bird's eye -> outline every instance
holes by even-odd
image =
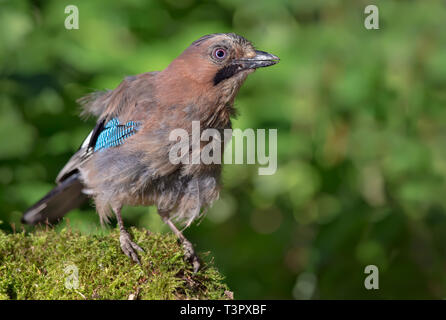
[[[225,49],[221,48],[218,48],[214,49],[213,53],[213,57],[217,59],[221,60],[225,58],[227,54]]]

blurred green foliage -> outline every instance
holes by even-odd
[[[217,266],[238,298],[295,298],[299,299],[358,298],[446,298],[446,6],[444,1],[410,1],[272,0],[100,1],[96,0],[44,1],[0,0],[0,217],[2,229],[18,228],[21,212],[52,188],[55,176],[94,125],[94,119],[84,122],[78,118],[79,109],[74,100],[94,90],[116,87],[124,76],[162,69],[194,40],[205,34],[216,32],[236,32],[251,40],[258,47],[281,57],[279,65],[251,74],[235,102],[240,115],[233,125],[238,128],[278,128],[278,170],[274,176],[258,176],[256,165],[226,165],[224,169],[225,186],[220,199],[199,226],[193,226],[185,232],[201,251],[211,250]],[[153,208],[125,208],[125,224],[148,228],[154,231],[166,231]],[[93,207],[87,207],[68,214],[72,226],[85,233],[101,232]],[[380,272],[380,290],[364,289],[364,267],[370,264],[378,265]],[[380,30],[364,29],[364,7],[369,4],[379,5]],[[64,7],[70,4],[78,5],[80,13],[80,30],[66,30]]]

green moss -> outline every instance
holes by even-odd
[[[200,271],[194,275],[190,265],[183,260],[183,251],[173,234],[155,234],[136,229],[131,230],[135,242],[145,249],[145,253],[140,253],[141,266],[134,263],[122,253],[119,244],[119,233],[116,229],[105,235],[83,235],[64,228],[60,233],[53,230],[37,230],[33,233],[23,233],[7,234],[0,231],[0,299],[127,299],[131,298],[146,299],[226,299],[231,295],[226,285],[222,282],[223,278],[206,258]],[[76,267],[78,272],[77,283],[75,279]]]

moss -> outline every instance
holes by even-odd
[[[140,253],[141,265],[135,264],[121,252],[119,244],[119,233],[116,229],[105,235],[83,235],[66,228],[59,232],[51,230],[37,230],[33,233],[23,233],[6,234],[0,230],[0,299],[175,299],[228,299],[231,295],[223,281],[222,275],[213,267],[208,255],[205,256],[202,269],[194,275],[190,265],[183,260],[183,251],[173,234],[156,234],[136,229],[131,230],[135,242],[145,249],[145,253]]]

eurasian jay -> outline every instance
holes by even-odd
[[[184,247],[186,259],[191,262],[195,271],[199,269],[200,263],[191,244],[173,222],[186,226],[196,219],[218,198],[220,187],[221,164],[172,163],[169,159],[169,152],[175,142],[169,139],[169,132],[180,127],[190,133],[192,121],[199,121],[201,129],[212,128],[222,131],[231,127],[231,117],[234,113],[233,103],[240,87],[248,75],[258,68],[276,64],[280,59],[274,55],[256,50],[248,40],[234,33],[206,35],[195,41],[163,71],[147,73],[126,77],[116,89],[92,93],[78,100],[83,107],[83,114],[96,116],[98,120],[96,126],[58,175],[56,179],[57,186],[23,214],[22,222],[34,225],[41,223],[56,223],[69,211],[79,206],[89,197],[93,199],[102,223],[107,221],[114,212],[120,231],[120,244],[123,252],[135,262],[140,263],[136,251],[142,251],[125,229],[120,211],[124,205],[146,206],[155,205],[162,219],[178,237]]]

